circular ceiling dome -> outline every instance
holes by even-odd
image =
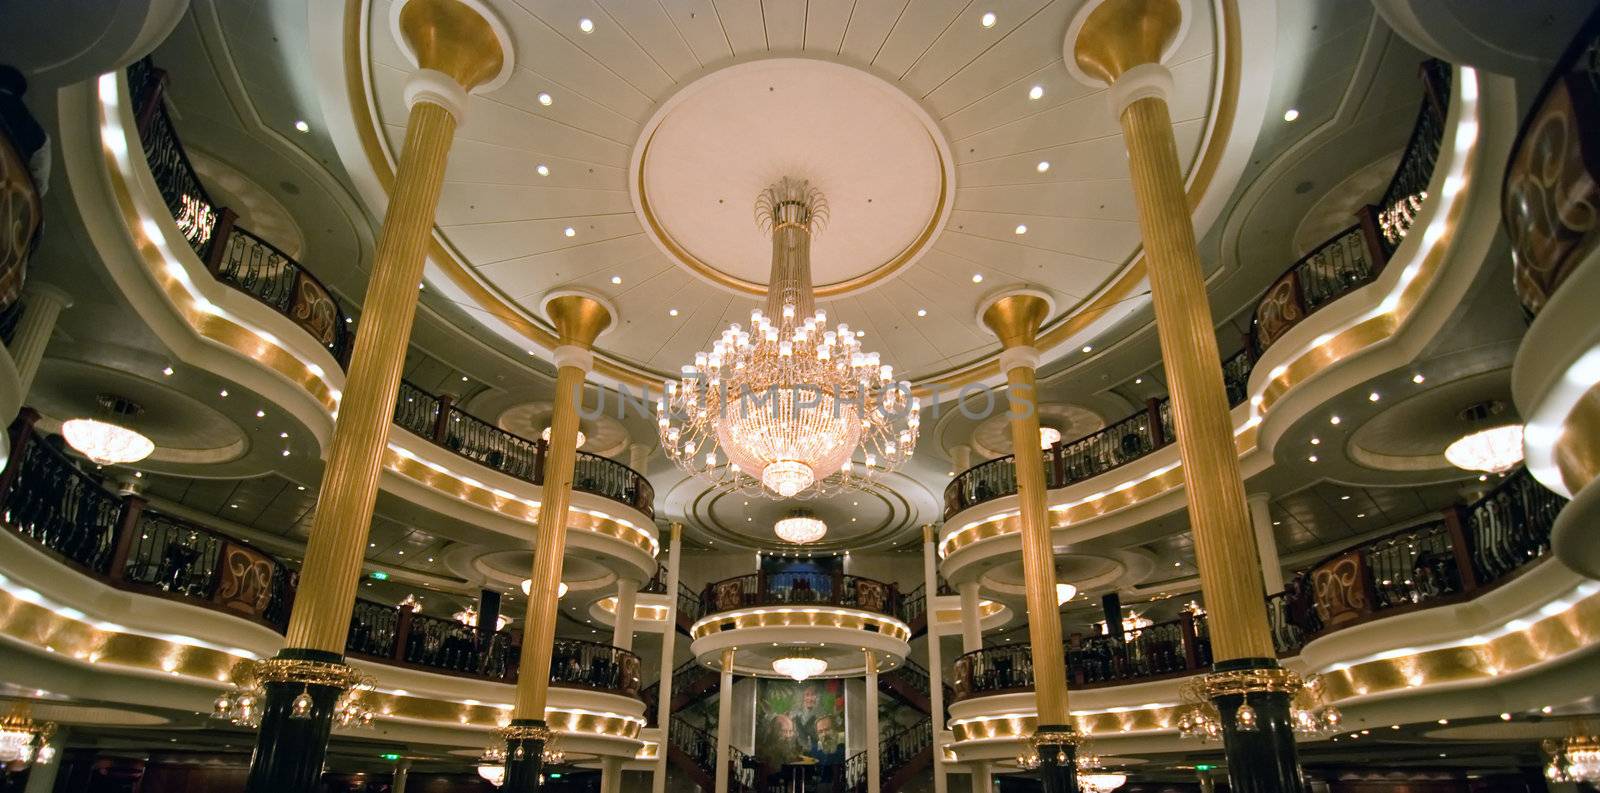
[[[142,411],[132,420],[131,427],[154,442],[156,448],[147,460],[151,462],[186,464],[215,464],[233,461],[243,456],[250,446],[245,433],[232,419],[206,404],[179,391],[126,372],[85,362],[56,358],[45,358],[29,402],[51,420],[64,421],[81,417],[99,418],[102,410],[96,400],[98,394],[109,394],[124,398],[138,405]]]
[[[1050,427],[1059,431],[1062,443],[1070,443],[1091,434],[1105,426],[1105,421],[1094,411],[1076,404],[1040,404],[1037,408],[1042,427]],[[995,414],[981,421],[972,431],[972,446],[981,454],[990,458],[1010,455],[1013,449],[1009,416],[1005,402],[997,402]]]
[[[1444,456],[1445,448],[1464,435],[1490,426],[1517,422],[1515,414],[1509,410],[1491,421],[1476,425],[1459,417],[1463,408],[1480,402],[1498,401],[1508,406],[1512,404],[1510,370],[1506,368],[1452,380],[1393,402],[1358,427],[1350,436],[1347,449],[1351,459],[1367,468],[1398,471],[1457,470]]]
[[[674,94],[645,126],[633,155],[631,185],[635,207],[648,233],[670,258],[720,286],[764,295],[771,262],[771,241],[755,222],[753,202],[764,187],[785,175],[805,179],[822,191],[829,206],[829,221],[813,242],[813,280],[821,297],[873,283],[915,260],[949,215],[953,172],[947,146],[933,120],[905,93],[865,71],[822,60],[778,57],[740,64],[712,72]]]

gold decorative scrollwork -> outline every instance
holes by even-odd
[[[1533,113],[1508,168],[1501,204],[1515,267],[1514,282],[1520,298],[1529,311],[1536,314],[1594,244],[1600,190],[1593,158],[1600,157],[1600,151],[1584,151],[1600,126],[1599,100],[1590,83],[1575,74],[1555,81],[1541,105]]]

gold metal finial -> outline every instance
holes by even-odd
[[[411,52],[420,68],[436,70],[448,75],[466,90],[502,81],[507,73],[509,54],[503,47],[501,35],[483,11],[459,0],[407,0],[399,10],[397,26],[402,42]]]
[[[1126,71],[1142,64],[1159,64],[1166,49],[1176,41],[1182,29],[1183,9],[1179,0],[1105,0],[1087,11],[1081,25],[1076,27],[1076,38],[1068,43],[1073,63],[1084,75],[1110,86]]]
[[[1039,329],[1047,318],[1051,310],[1050,301],[1041,293],[1030,290],[1021,290],[1002,294],[991,300],[981,311],[981,320],[1000,340],[1006,349],[1033,346]]]
[[[755,201],[755,214],[758,225],[764,231],[772,233],[787,227],[796,227],[812,235],[825,226],[829,215],[829,210],[825,195],[807,180],[786,176],[762,191]]]
[[[561,292],[548,297],[544,302],[544,309],[557,331],[560,344],[590,348],[598,337],[610,327],[615,318],[609,306],[596,297],[574,292]]]

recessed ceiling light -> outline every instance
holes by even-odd
[[[592,33],[595,27],[594,22],[589,18],[586,17],[579,20],[579,29],[584,33]]]
[[[543,163],[536,166],[536,171],[538,175],[543,177],[549,175],[550,171],[549,167]]]
[[[285,430],[284,432],[280,432],[280,436],[278,437],[286,439],[290,436],[289,435]]]
[[[1368,399],[1371,402],[1376,402],[1380,400],[1381,396],[1378,392],[1374,391],[1369,394]]]
[[[258,409],[255,414],[257,418],[264,418],[266,414],[264,410]]]
[[[300,485],[296,487],[298,491],[305,491],[306,487],[304,485]]]
[[[1412,382],[1416,384],[1421,384],[1425,382],[1425,377],[1422,373],[1418,372],[1412,378]]]
[[[1296,108],[1291,108],[1286,110],[1283,117],[1286,122],[1294,122],[1299,116],[1299,112]]]
[[[859,339],[860,338],[864,337],[866,331],[862,330],[858,330],[856,331],[856,335]]]
[[[576,233],[575,228],[571,227],[567,227],[563,230],[563,234],[567,237],[575,237]]]
[[[166,376],[172,376],[175,370],[171,366],[163,367],[162,374]]]
[[[927,313],[926,309],[918,309],[917,314],[918,317],[926,317]]]
[[[286,457],[291,455],[291,454],[290,450],[286,449],[281,452],[281,456],[282,456]]]
[[[302,133],[308,133],[310,128],[308,123],[303,120],[298,120],[293,124],[296,130]]]
[[[1341,501],[1348,501],[1351,497],[1348,495],[1342,495],[1340,498]]]
[[[987,12],[982,15],[980,22],[984,28],[991,28],[997,23],[997,15],[993,12]]]
[[[1308,457],[1308,461],[1314,463],[1319,461],[1317,455],[1311,455]]]
[[[1049,161],[1040,161],[1036,166],[1036,170],[1040,173],[1048,172],[1051,166]]]
[[[228,506],[233,509],[237,509],[238,508],[238,504],[236,503],[232,503]]]
[[[1338,415],[1332,415],[1329,420],[1331,425],[1338,425],[1342,422]]]
[[[1142,384],[1142,377],[1137,377],[1134,382],[1137,386],[1137,384]]]
[[[669,316],[675,317],[679,315],[679,310],[675,308],[669,309]]]
[[[469,380],[468,376],[462,376],[461,379],[464,382],[468,382]]]
[[[1015,227],[1014,232],[1017,235],[1023,235],[1027,233],[1028,227],[1024,224],[1020,224]]]
[[[540,92],[537,97],[539,103],[544,106],[550,106],[553,102],[553,97],[548,93]]]
[[[1320,438],[1316,437],[1312,437],[1310,441],[1311,445],[1320,445]]]
[[[1035,85],[1030,88],[1028,95],[1030,100],[1039,100],[1044,94],[1044,87],[1041,85]]]
[[[1367,517],[1365,513],[1357,513],[1356,516],[1358,519]]]
[[[1081,348],[1082,352],[1086,354],[1093,352],[1093,347],[1090,345],[1086,345]]]
[[[982,282],[984,278],[981,273],[977,273],[972,276],[972,282],[976,284]]]
[[[612,284],[617,285],[622,284],[623,280],[620,276],[612,276],[610,280]]]
[[[225,398],[229,396],[229,393],[227,389],[223,389],[219,391],[219,396]]]

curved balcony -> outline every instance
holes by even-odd
[[[146,58],[129,67],[128,80],[146,162],[176,225],[212,276],[220,283],[252,297],[287,318],[327,349],[342,366],[347,366],[355,332],[354,322],[329,289],[299,262],[235,223],[235,213],[211,200],[189,160],[161,98],[166,75]],[[461,410],[445,397],[435,396],[403,381],[396,405],[394,422],[413,433],[474,462],[534,485],[542,485],[546,441],[525,439]],[[616,501],[653,519],[654,490],[642,475],[617,461],[579,451],[574,476],[573,489]]]
[[[1245,402],[1254,364],[1271,345],[1307,317],[1377,279],[1391,255],[1404,238],[1427,195],[1426,189],[1442,145],[1451,78],[1448,64],[1430,60],[1421,66],[1425,96],[1397,169],[1378,204],[1362,208],[1355,223],[1301,257],[1270,285],[1251,312],[1251,329],[1242,349],[1221,363],[1230,407]],[[1047,489],[1060,488],[1098,476],[1146,456],[1175,440],[1168,399],[1160,399],[1096,432],[1074,440],[1064,440],[1043,451]],[[958,474],[946,488],[944,517],[947,521],[965,509],[1016,493],[1014,457],[1010,455],[983,462]]]
[[[70,566],[113,587],[135,593],[179,601],[246,619],[283,634],[299,582],[296,568],[246,542],[150,507],[137,495],[115,493],[51,442],[31,433],[32,423],[25,417],[14,425],[12,440],[18,452],[0,475],[0,514],[11,531],[41,547]],[[423,671],[514,684],[520,650],[517,634],[483,630],[456,621],[417,613],[413,608],[357,600],[345,649],[351,657]],[[640,660],[630,651],[592,642],[557,640],[551,668],[551,685],[594,690],[639,699]]]
[[[854,575],[799,572],[767,573],[759,572],[734,577],[708,584],[701,595],[702,612],[706,615],[763,606],[835,606],[877,613],[908,622],[902,614],[903,598],[896,585]]]
[[[1519,470],[1477,501],[1449,509],[1437,518],[1339,551],[1295,574],[1285,590],[1266,599],[1277,655],[1291,658],[1315,640],[1367,622],[1471,600],[1512,580],[1550,555],[1550,530],[1566,501],[1543,487],[1525,470]],[[1180,618],[1129,631],[1122,637],[1072,635],[1065,646],[1070,685],[1075,689],[1104,687],[1190,675],[1207,670],[1211,663],[1209,628],[1205,616],[1185,613]],[[958,657],[953,663],[952,702],[1033,690],[1032,652],[1025,644],[984,648]]]

